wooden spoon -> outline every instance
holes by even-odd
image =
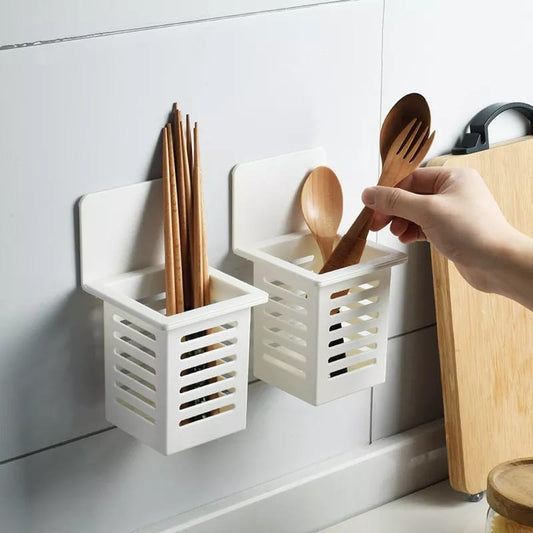
[[[424,97],[418,93],[411,93],[398,100],[390,110],[383,122],[380,134],[380,154],[383,168],[391,146],[394,141],[411,121],[416,118],[429,128],[431,124],[431,115],[428,103]],[[373,216],[372,211],[365,207],[361,213],[362,220],[360,220],[361,229],[358,238],[358,244],[357,253],[354,257],[355,264],[359,263],[365,247]],[[380,180],[377,185],[384,185]]]
[[[386,157],[378,185],[394,187],[398,183],[417,167],[425,156],[433,141],[435,132],[428,137],[429,127],[414,118],[402,131],[393,142]],[[366,243],[366,238],[360,237],[368,228],[373,215],[373,210],[365,207],[347,232],[342,238],[328,260],[321,269],[320,274],[358,263]]]
[[[411,93],[398,100],[390,110],[383,122],[380,133],[380,153],[383,166],[391,145],[401,132],[413,118],[417,118],[429,128],[431,125],[431,116],[429,106],[425,98],[421,95],[417,93]]]
[[[343,198],[341,185],[333,170],[325,166],[320,166],[311,171],[305,181],[300,196],[301,208],[304,218],[320,249],[324,264],[328,260],[333,250],[339,225],[341,221],[343,212]],[[346,368],[330,373],[330,378],[347,372]],[[344,338],[340,337],[331,342],[330,346],[342,344]],[[329,362],[346,357],[346,354],[342,353],[331,358]],[[341,323],[332,325],[332,329],[341,329]],[[331,312],[338,313],[338,308]]]
[[[431,115],[428,103],[424,97],[417,93],[409,93],[396,102],[387,115],[382,125],[380,133],[380,152],[383,168],[392,144],[412,120],[416,118],[428,128],[424,131],[418,129],[414,139],[418,141],[423,134],[427,136],[431,123]],[[354,248],[350,254],[350,264],[356,264],[360,261],[366,242],[374,212],[365,206],[350,229],[350,240]],[[385,185],[394,186],[405,177],[397,178],[394,182],[384,183],[384,174],[383,170],[378,185]],[[341,267],[330,264],[326,268],[326,264],[320,272],[325,272]],[[430,146],[433,138],[429,144],[423,143],[422,147],[425,151],[424,156]],[[337,258],[336,265],[340,264]],[[346,239],[343,245],[347,244]],[[345,261],[347,256],[345,251]]]
[[[338,229],[342,218],[343,208],[343,202],[342,189],[339,181],[333,170],[325,166],[319,166],[310,172],[304,183],[300,197],[301,209],[305,220],[319,247],[324,263],[327,261],[333,250]]]
[[[390,110],[383,122],[380,134],[380,153],[383,168],[392,144],[411,121],[416,118],[429,129],[431,124],[431,115],[428,103],[422,95],[417,93],[410,93],[398,100]],[[354,234],[352,239],[355,244],[355,247],[351,255],[351,264],[355,264],[359,263],[366,244],[366,240],[370,229],[373,215],[373,211],[366,207],[361,212],[353,226],[358,228],[358,235]],[[386,185],[383,181],[383,172],[378,185]],[[418,135],[424,133],[419,130]]]

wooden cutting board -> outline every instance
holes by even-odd
[[[518,304],[503,297],[478,292],[466,283],[451,262],[432,249],[432,259],[438,335],[450,480],[453,489],[474,495],[486,490],[487,475],[494,466],[504,461],[526,456],[533,456],[533,313]],[[477,169],[484,179],[510,223],[525,233],[533,236],[533,135],[495,145],[484,151],[463,155],[446,155],[432,160],[428,166],[469,167]]]

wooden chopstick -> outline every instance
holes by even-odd
[[[186,138],[187,154],[189,165],[189,169],[191,180],[192,178],[192,169],[194,165],[194,158],[192,138],[190,123],[190,118],[188,114],[186,116]]]
[[[180,137],[183,166],[185,185],[185,203],[188,214],[188,249],[187,251],[189,279],[190,280],[188,297],[189,299],[189,304],[191,308],[195,307],[193,300],[193,274],[192,253],[191,251],[194,246],[192,233],[193,229],[192,224],[192,178],[191,174],[192,168],[192,161],[189,160],[187,149],[185,131],[183,123],[180,116]]]
[[[167,142],[168,146],[170,175],[170,193],[172,221],[173,251],[173,257],[174,263],[173,267],[174,277],[175,303],[175,313],[182,313],[185,309],[184,301],[183,278],[182,260],[181,247],[180,224],[179,209],[177,195],[177,189],[172,131],[172,127],[170,123],[166,127]]]
[[[198,212],[199,226],[199,231],[198,246],[200,250],[200,263],[201,267],[200,274],[200,281],[202,288],[202,305],[207,305],[211,303],[210,292],[210,288],[209,267],[207,253],[207,245],[205,223],[205,216],[201,167],[200,158],[198,124],[194,124],[194,162],[193,179],[197,193],[196,204]]]
[[[163,137],[163,193],[164,227],[165,276],[166,306],[166,315],[172,315],[176,313],[175,296],[174,255],[172,221],[171,193],[170,174],[170,164],[167,128],[162,129]]]
[[[192,186],[193,192],[193,205],[195,225],[195,249],[198,263],[196,272],[198,278],[195,285],[195,295],[200,306],[211,304],[206,240],[205,219],[202,179],[199,144],[198,124],[195,122],[194,127],[193,139],[194,147],[191,146],[191,152],[193,155]],[[217,408],[209,412],[207,416],[212,416],[220,413],[221,409]],[[219,393],[215,393],[209,396],[210,401],[222,395]],[[217,366],[218,360],[207,363],[207,367]],[[216,376],[210,379],[211,384],[219,381],[220,377]],[[217,330],[208,330],[204,333],[208,335]],[[207,351],[212,350],[216,346],[207,346]]]
[[[193,300],[195,307],[206,305],[210,303],[210,293],[205,226],[203,194],[202,179],[200,159],[198,128],[197,122],[194,124],[194,140],[192,182],[192,209],[193,217],[192,262],[193,284]]]
[[[177,186],[180,222],[181,254],[182,268],[183,288],[185,309],[192,309],[192,286],[190,256],[190,249],[191,231],[190,227],[191,215],[191,189],[189,164],[183,137],[183,128],[180,109],[174,103],[174,149],[176,165]]]
[[[191,189],[192,201],[192,255],[192,263],[193,301],[194,307],[199,307],[204,305],[204,287],[203,276],[204,268],[203,263],[204,259],[204,255],[202,251],[204,240],[202,228],[202,219],[203,215],[202,202],[202,195],[198,162],[197,139],[197,132],[195,127],[195,149],[192,173]]]
[[[167,150],[172,152],[174,157],[170,158],[169,167],[175,167],[175,171],[169,170],[170,180],[174,185],[177,192],[176,221],[179,217],[179,227],[174,227],[174,231],[180,238],[178,247],[173,249],[175,263],[179,261],[181,268],[181,285],[175,283],[178,302],[180,297],[180,286],[182,290],[181,295],[185,309],[197,308],[210,303],[210,290],[205,229],[203,195],[198,134],[198,124],[194,124],[194,133],[191,132],[189,116],[187,114],[185,129],[176,103],[173,108],[174,142],[172,145],[172,130],[169,124],[167,128]],[[215,360],[189,369],[185,373],[194,372],[217,365],[219,361]],[[181,423],[186,424],[196,420],[217,414],[222,411],[218,408]],[[214,349],[217,345],[210,345],[199,350],[199,354]],[[206,384],[217,382],[220,378],[217,376],[207,379]],[[216,330],[208,330],[197,333],[196,336],[208,335]],[[207,396],[207,401],[221,396],[218,392]],[[193,405],[203,400],[199,399],[189,402]]]
[[[174,314],[189,309],[207,305],[211,302],[208,264],[201,166],[200,159],[198,124],[194,123],[192,130],[189,115],[186,115],[186,123],[184,128],[181,112],[175,102],[173,108],[173,124],[167,124],[163,132],[163,176],[165,216],[164,224],[165,238],[165,275],[167,295],[167,314]]]

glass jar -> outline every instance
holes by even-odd
[[[489,473],[487,484],[487,500],[490,507],[487,514],[485,533],[533,533],[533,458],[527,458],[507,462],[497,466]]]

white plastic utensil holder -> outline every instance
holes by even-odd
[[[155,181],[87,195],[80,201],[80,261],[83,289],[103,300],[106,417],[110,422],[163,454],[171,454],[244,429],[246,425],[250,324],[251,307],[267,301],[267,294],[211,267],[210,271],[212,304],[171,316],[165,316],[165,284],[163,264],[161,180]]]
[[[326,164],[324,150],[316,149],[238,165],[233,170],[233,246],[235,253],[252,261],[254,269],[254,286],[269,293],[269,302],[253,311],[253,373],[258,378],[314,405],[318,405],[384,382],[386,369],[388,312],[391,267],[406,261],[406,254],[368,241],[361,263],[324,274],[318,274],[322,262],[319,249],[312,235],[306,230],[299,211],[299,191],[309,171],[317,166]],[[269,221],[272,211],[275,218]]]

